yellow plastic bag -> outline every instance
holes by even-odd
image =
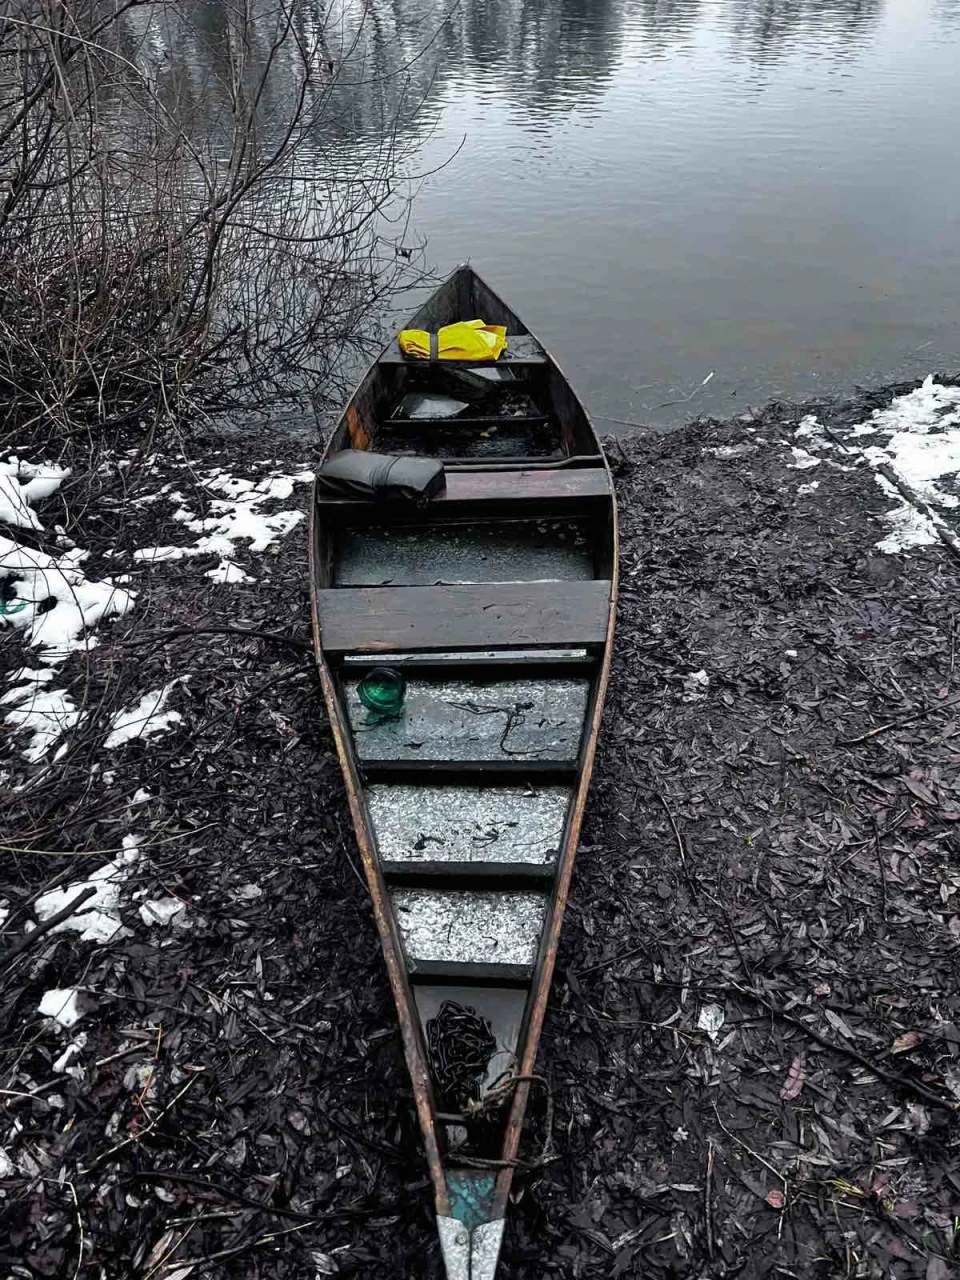
[[[486,325],[480,318],[475,320],[458,322],[441,328],[437,335],[437,358],[451,360],[496,360],[507,347],[505,326]],[[404,330],[399,334],[398,339],[401,350],[405,355],[427,359],[431,356],[431,334],[423,330]]]

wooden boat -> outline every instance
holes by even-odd
[[[326,457],[348,448],[441,458],[446,468],[446,490],[427,505],[313,494],[310,542],[312,613],[316,656],[399,1020],[432,1182],[441,1246],[449,1280],[494,1280],[513,1176],[523,1165],[519,1144],[528,1098],[540,1084],[535,1064],[593,762],[610,665],[617,577],[616,509],[608,467],[586,413],[555,362],[518,319],[469,267],[460,267],[408,323],[429,331],[462,318],[507,325],[509,346],[495,365],[406,358],[394,340],[365,375],[332,435]],[[402,714],[390,719],[367,710],[358,691],[372,669],[385,667],[407,681]]]

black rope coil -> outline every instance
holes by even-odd
[[[435,1017],[426,1023],[427,1042],[431,1068],[439,1100],[443,1106],[463,1110],[471,1103],[480,1102],[482,1082],[490,1061],[496,1051],[496,1041],[492,1033],[490,1023],[471,1007],[448,1000],[442,1003]]]

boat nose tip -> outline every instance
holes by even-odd
[[[494,1280],[498,1263],[505,1222],[501,1219],[480,1224],[471,1231],[458,1219],[438,1217],[437,1223],[446,1271],[447,1280]]]

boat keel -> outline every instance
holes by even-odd
[[[494,1280],[504,1229],[504,1219],[481,1223],[471,1231],[458,1219],[438,1216],[437,1223],[446,1270],[447,1280]]]

